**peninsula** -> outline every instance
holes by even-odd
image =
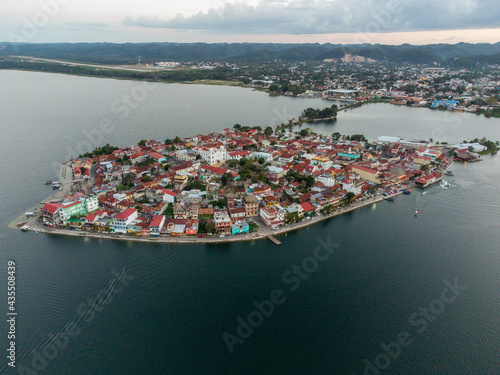
[[[293,230],[363,206],[384,200],[401,193],[409,194],[414,187],[423,188],[440,180],[455,160],[479,161],[479,152],[497,151],[497,144],[486,140],[455,145],[424,140],[411,140],[382,136],[370,143],[361,133],[348,136],[337,133],[327,136],[315,133],[309,128],[294,132],[291,127],[250,127],[237,124],[218,133],[202,134],[182,139],[142,140],[135,146],[120,148],[107,145],[65,163],[62,167],[60,181],[46,181],[57,193],[41,203],[40,208],[34,211],[28,221],[18,223],[21,229],[47,233],[115,239],[159,242],[224,242],[259,239]],[[322,117],[331,117],[337,109],[333,106],[324,110],[307,109],[299,119],[315,120],[311,114],[318,113]]]

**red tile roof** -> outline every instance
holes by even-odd
[[[311,206],[313,205],[307,202],[303,203],[301,205],[304,211],[304,212],[308,212],[314,210],[314,206]]]
[[[127,208],[122,212],[114,216],[116,217],[113,218],[120,220],[125,220],[136,212],[137,212],[137,210],[133,208]]]

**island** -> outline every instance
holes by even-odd
[[[28,219],[17,224],[24,231],[136,241],[190,243],[245,241],[267,238],[279,244],[274,235],[294,230],[384,200],[392,201],[396,195],[407,194],[442,180],[444,175],[452,175],[450,168],[455,161],[468,162],[480,161],[480,154],[496,153],[499,144],[484,139],[453,145],[425,140],[407,140],[397,137],[381,136],[370,142],[361,134],[343,135],[336,133],[329,135],[316,134],[311,127],[294,132],[292,127],[252,127],[236,124],[219,132],[183,138],[177,137],[158,140],[142,140],[135,146],[119,148],[108,144],[62,164],[60,181],[46,181],[56,192],[28,215]],[[336,116],[336,106],[323,110],[307,109],[300,118],[315,121],[314,114],[322,118]]]

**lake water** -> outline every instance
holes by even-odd
[[[202,132],[218,131],[235,124],[268,126],[298,115],[306,107],[323,107],[331,104],[318,99],[274,98],[247,89],[211,86],[159,85],[122,118],[113,103],[124,95],[140,95],[142,83],[26,72],[0,71],[0,141],[2,188],[0,192],[0,261],[4,270],[0,298],[7,312],[7,259],[17,262],[17,330],[18,366],[40,366],[40,374],[358,374],[375,363],[384,367],[382,374],[498,374],[500,338],[500,223],[500,160],[497,155],[475,164],[455,164],[448,191],[432,185],[423,196],[415,192],[389,203],[385,201],[281,237],[281,247],[265,241],[219,245],[144,244],[21,233],[6,227],[10,221],[52,193],[42,182],[55,177],[54,167],[91,142],[91,134],[101,142],[124,146],[134,144],[141,139],[187,136]],[[334,124],[308,125],[323,133],[363,134],[372,139],[379,135],[400,135],[407,138],[430,138],[453,141],[484,136],[500,140],[500,120],[387,105],[371,105],[341,114]],[[254,303],[269,299],[274,289],[282,290],[284,301],[230,352],[223,338],[225,332],[236,336],[239,316],[246,320],[256,308]],[[302,265],[321,241],[335,243],[331,254],[297,284],[286,277],[294,266]],[[78,332],[55,352],[51,350],[51,338],[73,322]],[[7,350],[6,319],[1,324],[0,347]],[[110,297],[105,305],[95,305],[91,300],[103,291]],[[445,280],[455,282],[467,288],[451,295]],[[112,272],[126,270],[130,278],[116,284]],[[390,344],[403,335],[409,345],[397,351]],[[0,373],[16,374],[2,357]],[[394,357],[385,356],[381,343],[390,345]],[[440,137],[433,136],[434,127],[441,126],[445,134]],[[431,311],[430,318],[424,318],[419,308]],[[451,303],[435,301],[443,295]],[[42,362],[40,352],[51,358]]]

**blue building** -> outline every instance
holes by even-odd
[[[440,107],[442,103],[442,101],[440,100],[435,100],[437,101],[433,101],[430,107],[431,109],[435,109]]]
[[[231,231],[233,235],[236,234],[248,233],[249,231],[249,226],[245,219],[239,223],[231,225]]]

